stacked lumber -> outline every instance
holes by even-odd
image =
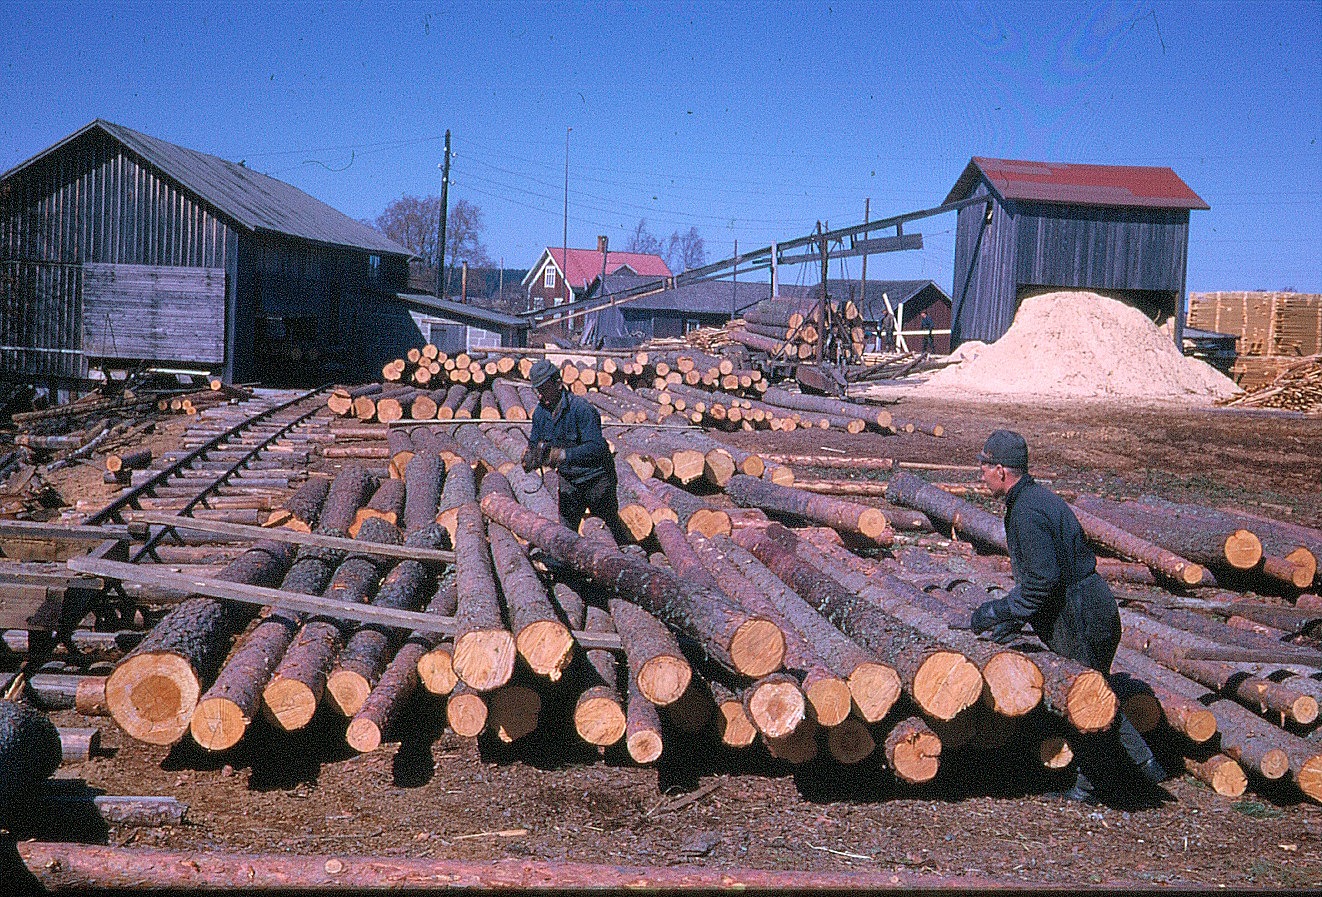
[[[1322,412],[1322,355],[1315,354],[1304,359],[1278,363],[1279,371],[1271,380],[1260,385],[1253,385],[1240,378],[1240,384],[1246,388],[1245,393],[1220,403],[1226,406],[1256,408],[1270,408],[1308,413]]]

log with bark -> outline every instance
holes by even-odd
[[[314,476],[305,481],[294,494],[268,516],[263,527],[282,527],[299,532],[310,532],[317,525],[318,517],[328,495],[331,483],[330,477]]]
[[[493,562],[505,601],[509,624],[517,651],[533,672],[553,682],[558,680],[574,657],[574,643],[568,628],[560,620],[524,548],[508,530],[498,524],[490,524],[487,528]]]
[[[438,637],[420,634],[415,634],[408,638],[395,654],[346,728],[346,743],[360,754],[376,750],[399,718],[420,681],[419,664],[439,641]],[[442,616],[452,616],[458,601],[452,572],[437,590],[428,605],[426,612]]]
[[[467,460],[460,460],[447,466],[446,478],[442,490],[436,520],[449,533],[451,545],[455,545],[457,516],[460,506],[477,501],[477,487],[473,468]]]
[[[944,530],[952,530],[980,547],[1008,553],[1003,520],[964,500],[947,493],[911,474],[898,472],[891,477],[887,492],[888,499],[896,504],[923,512],[935,522],[939,522]]]
[[[514,638],[505,626],[482,512],[474,501],[460,507],[457,512],[455,550],[459,603],[456,615],[453,662],[456,675],[477,692],[488,692],[507,683],[513,674],[517,651]],[[512,503],[513,499],[501,496]]]
[[[62,760],[61,738],[55,726],[44,713],[27,704],[10,700],[0,700],[0,821],[29,800],[38,785],[56,771]]]
[[[152,744],[170,745],[187,733],[192,715],[205,685],[209,684],[229,647],[231,635],[246,624],[253,610],[248,606],[213,598],[193,597],[171,610],[129,655],[122,660],[106,680],[106,701],[114,719],[132,738]],[[263,540],[225,567],[217,577],[225,581],[264,586],[277,586],[294,557],[294,545]]]
[[[1261,541],[1250,532],[1239,527],[1236,521],[1224,514],[1208,510],[1203,514],[1186,511],[1165,512],[1133,502],[1117,502],[1080,494],[1074,501],[1075,506],[1132,534],[1162,547],[1192,562],[1219,569],[1252,570],[1262,559]]]
[[[611,599],[608,605],[613,626],[623,643],[630,681],[640,694],[657,706],[667,706],[680,698],[688,687],[692,678],[692,670],[673,634],[656,618],[638,605],[624,599]]]
[[[768,536],[767,532],[751,528],[735,530],[732,540],[749,551],[842,631],[874,653],[898,672],[905,691],[924,712],[938,719],[949,719],[976,701],[982,690],[982,678],[977,669],[966,657],[885,613],[875,605],[854,594],[824,573],[800,562],[794,553]],[[780,527],[773,523],[768,529]]]
[[[346,717],[352,717],[359,712],[402,641],[398,630],[367,624],[360,624],[345,641],[335,660],[326,681],[326,694],[331,705]],[[424,565],[417,561],[405,560],[396,565],[385,577],[371,602],[376,607],[410,610],[418,608],[428,595],[434,592],[435,578]],[[444,537],[440,526],[433,523],[409,534],[404,543],[408,546],[432,549],[439,547]],[[425,520],[431,514],[423,514]]]
[[[346,636],[347,624],[339,619],[324,617],[312,617],[303,623],[262,692],[264,716],[283,731],[295,731],[308,725],[325,693],[327,677]],[[384,572],[389,568],[391,561],[378,555],[355,554],[348,557],[340,564],[325,591],[325,596],[347,604],[366,604],[375,593]],[[364,542],[384,544],[400,544],[399,530],[381,518],[369,518],[362,525],[356,538]]]
[[[1186,771],[1212,788],[1217,794],[1228,797],[1241,797],[1247,789],[1247,777],[1239,763],[1224,754],[1217,753],[1202,762],[1189,757],[1183,758]]]
[[[1185,586],[1201,584],[1208,577],[1203,567],[1157,545],[1141,538],[1091,513],[1077,503],[1071,507],[1088,540],[1103,549],[1144,564],[1154,573]]]
[[[549,557],[576,570],[601,587],[619,597],[636,602],[668,624],[696,639],[712,660],[740,674],[757,677],[779,670],[784,656],[784,636],[773,622],[748,614],[721,595],[685,583],[672,574],[636,560],[599,541],[581,538],[558,522],[538,516],[505,496],[494,492],[484,497],[481,510],[491,519],[544,551]]]
[[[594,649],[585,652],[586,686],[576,700],[574,714],[575,730],[586,743],[603,747],[616,743],[625,736],[627,699],[621,692],[619,685],[619,667],[615,655],[609,651]],[[586,606],[582,627],[587,632],[615,632],[614,623],[609,613],[595,606]],[[566,606],[564,598],[568,588],[557,584],[555,593],[562,608]]]
[[[453,637],[428,639],[428,648],[417,660],[419,680],[429,693],[441,696],[450,694],[455,688],[459,681],[453,667]],[[458,605],[457,579],[452,569],[450,574],[443,578],[429,605],[429,611],[452,617]]]
[[[1204,743],[1217,733],[1217,718],[1203,705],[1185,693],[1192,687],[1191,681],[1161,666],[1144,654],[1122,647],[1117,653],[1113,666],[1113,671],[1128,674],[1147,686],[1160,704],[1163,717],[1171,728],[1195,743]]]
[[[916,784],[932,780],[939,770],[942,745],[940,738],[920,716],[910,716],[895,724],[885,738],[884,747],[887,761],[897,779],[908,784]]]
[[[649,478],[642,481],[645,487],[649,490],[675,514],[678,523],[687,532],[698,532],[705,536],[728,535],[732,528],[730,515],[724,510],[714,507],[699,497],[655,478]],[[654,515],[654,524],[657,519]]]
[[[827,496],[806,492],[793,487],[780,486],[770,482],[745,475],[731,477],[726,486],[726,494],[744,507],[756,507],[766,511],[829,526],[846,535],[865,538],[878,545],[890,545],[893,541],[893,533],[883,512],[875,508]]]

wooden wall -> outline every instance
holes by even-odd
[[[84,377],[88,369],[82,353],[82,265],[92,263],[223,268],[237,247],[237,233],[214,213],[100,131],[92,131],[0,183],[0,335],[0,373],[19,376]]]
[[[120,265],[90,263],[83,266],[83,351],[88,357],[166,361],[214,366],[225,362],[225,301],[226,281],[224,269],[172,266]]]
[[[1048,288],[1094,290],[1111,294],[1156,297],[1164,312],[1177,316],[1177,328],[1183,325],[1182,295],[1186,281],[1189,210],[1137,209],[1033,203],[1003,203],[994,198],[991,221],[986,221],[985,206],[975,205],[958,211],[953,292],[953,341],[998,339],[1010,325],[1024,292],[1040,292]],[[990,194],[985,180],[970,195]]]

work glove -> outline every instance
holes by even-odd
[[[521,465],[524,472],[529,473],[539,466],[539,453],[534,445],[529,445],[521,457]]]
[[[543,465],[552,469],[557,469],[563,461],[565,456],[564,449],[556,447],[551,447],[546,450]]]
[[[990,639],[999,645],[1007,645],[1018,639],[1025,625],[1023,621],[1012,619],[994,625],[990,631]]]
[[[1007,599],[1002,598],[988,600],[979,606],[972,614],[969,625],[970,630],[978,634],[988,631],[998,624],[1008,622],[1014,619],[1010,613]]]

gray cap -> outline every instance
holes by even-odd
[[[534,388],[540,388],[553,378],[558,377],[559,372],[556,366],[550,361],[544,358],[535,362],[532,366],[529,373],[529,380]]]
[[[1023,436],[1014,431],[998,429],[989,436],[978,456],[978,460],[985,464],[1000,465],[1010,469],[1028,470],[1028,452],[1026,442]]]

